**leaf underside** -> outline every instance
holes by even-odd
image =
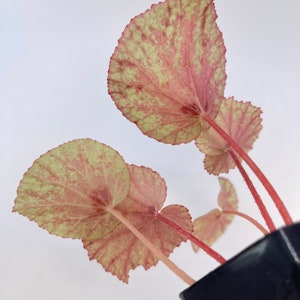
[[[218,203],[221,209],[221,210],[217,208],[212,210],[206,214],[194,220],[194,235],[196,236],[205,243],[210,246],[225,232],[228,226],[232,221],[234,215],[222,213],[225,211],[236,211],[238,207],[238,201],[237,196],[235,190],[233,186],[228,179],[223,178],[219,177],[219,182],[221,189],[218,196]],[[198,252],[199,248],[196,244],[192,243],[193,250]]]
[[[18,188],[17,195],[13,211],[25,216],[53,234],[63,237],[76,238],[92,238],[107,231],[107,227],[116,226],[116,221],[105,214],[106,206],[114,206],[124,200],[128,193],[130,181],[129,173],[126,164],[120,154],[108,146],[89,139],[79,139],[64,144],[48,152],[37,159],[25,174]],[[101,222],[106,224],[106,227],[101,226]]]
[[[249,102],[237,101],[232,98],[229,98],[222,101],[218,114],[215,119],[215,122],[228,134],[233,138],[245,152],[247,152],[252,149],[253,144],[258,137],[259,133],[262,128],[261,109],[254,106]],[[236,166],[228,151],[230,145],[222,138],[219,135],[212,127],[207,130],[202,132],[195,142],[198,149],[205,154],[204,165],[206,170],[211,174],[218,175],[221,173],[227,173]]]
[[[120,154],[110,147],[90,139],[79,139],[64,144],[48,152],[37,159],[25,174],[19,186],[13,210],[25,216],[53,234],[63,237],[81,239],[90,259],[95,259],[108,271],[115,275],[124,282],[128,282],[129,271],[141,265],[146,269],[157,264],[158,260],[153,254],[127,227],[126,222],[133,226],[167,256],[186,239],[156,217],[159,213],[171,219],[187,231],[192,232],[193,226],[190,215],[185,207],[177,205],[171,205],[162,209],[166,196],[166,187],[165,182],[157,173],[150,169],[126,164]],[[113,211],[120,213],[128,220],[124,223]]]
[[[185,207],[178,205],[170,205],[158,211],[162,207],[166,194],[166,188],[164,180],[155,172],[148,168],[128,165],[132,182],[128,196],[124,202],[118,205],[117,209],[122,212],[128,221],[132,224],[167,256],[172,252],[175,247],[179,246],[182,241],[186,241],[186,239],[160,220],[155,217],[159,213],[171,219],[186,230],[192,233],[193,227],[190,215]],[[115,275],[121,280],[127,283],[129,276],[129,271],[141,265],[146,269],[157,264],[158,260],[124,225],[120,223],[120,226],[113,230],[111,234],[104,238],[91,240],[83,240],[84,246],[88,252],[90,259],[95,259],[108,271]]]
[[[218,111],[223,94],[226,80],[225,65],[225,50],[222,35],[216,24],[217,15],[212,0],[169,0],[154,5],[144,13],[135,17],[125,29],[111,58],[108,76],[108,86],[109,92],[117,107],[122,111],[123,115],[138,126],[144,134],[164,143],[177,144],[190,142],[200,134],[205,125],[201,120],[201,113],[208,113],[213,119]]]

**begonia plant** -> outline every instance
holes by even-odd
[[[276,225],[244,166],[245,163],[264,187],[275,204],[285,224],[291,224],[292,220],[282,200],[264,174],[248,154],[262,129],[261,109],[247,102],[224,96],[227,75],[225,71],[226,61],[224,40],[216,21],[217,16],[213,0],[167,0],[152,6],[145,12],[133,18],[126,27],[111,58],[108,73],[108,92],[117,107],[128,120],[136,124],[143,134],[160,142],[174,145],[193,142],[199,151],[204,154],[204,167],[208,173],[218,176],[236,167],[247,185],[265,221],[263,225],[244,212],[238,211],[238,201],[234,187],[227,178],[219,177],[220,191],[217,201],[218,207],[192,221],[188,208],[180,204],[164,206],[167,193],[165,180],[155,171],[147,167],[127,164],[119,153],[106,144],[87,138],[79,139],[67,142],[44,154],[34,162],[25,174],[19,185],[13,211],[25,216],[52,234],[67,238],[80,239],[90,258],[98,261],[105,269],[127,284],[130,271],[138,266],[148,269],[161,261],[189,285],[196,282],[169,259],[170,253],[183,242],[190,241],[194,250],[202,249],[221,264],[227,260],[212,248],[214,242],[223,234],[235,215],[245,218],[265,234],[276,230]]]

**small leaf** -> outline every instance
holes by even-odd
[[[161,209],[165,201],[167,193],[167,189],[165,181],[158,173],[149,168],[145,167],[140,167],[133,165],[128,165],[130,176],[131,183],[129,192],[126,200],[120,205],[118,207],[119,210],[123,211],[124,214],[134,212],[134,213],[145,212],[145,208],[149,209],[151,212],[158,211]]]
[[[216,209],[212,210],[206,214],[198,218],[194,222],[194,235],[196,236],[205,243],[210,246],[223,234],[233,219],[233,215],[224,213],[221,211],[236,211],[238,204],[237,196],[235,190],[233,186],[228,179],[223,178],[219,178],[219,181],[221,189],[218,198],[218,204],[222,210]],[[196,244],[192,243],[193,250],[198,252],[199,248]]]
[[[252,149],[253,143],[258,137],[259,133],[262,128],[261,121],[261,110],[247,102],[237,101],[232,98],[228,98],[223,100],[219,111],[215,121],[220,127],[236,141],[243,150],[247,152]],[[221,173],[227,173],[236,166],[228,151],[229,147],[227,142],[219,136],[213,128],[209,128],[207,131],[203,131],[196,140],[196,145],[205,155],[204,164],[207,171],[211,174],[218,175]]]
[[[110,61],[108,80],[109,93],[124,116],[137,125],[144,134],[164,143],[177,144],[189,142],[196,138],[207,125],[201,121],[201,113],[205,113],[214,118],[218,111],[223,95],[226,80],[225,65],[225,50],[222,35],[216,23],[217,16],[212,0],[167,0],[167,1],[154,5],[144,13],[134,18],[126,28]]]
[[[181,242],[186,240],[184,237],[164,223],[157,219],[158,211],[162,206],[166,196],[166,188],[164,180],[155,172],[148,168],[131,165],[128,166],[131,177],[131,187],[125,202],[120,203],[117,208],[126,218],[135,227],[167,256],[172,252],[175,247],[180,245]],[[100,239],[88,240],[83,240],[84,246],[88,252],[90,259],[95,259],[108,271],[115,275],[124,282],[128,282],[129,275],[129,271],[141,265],[146,269],[157,264],[158,260],[121,222],[110,234]],[[190,216],[186,208],[178,205],[169,205],[160,212],[166,217],[171,219],[186,230],[192,231],[192,224]]]
[[[21,214],[36,222],[41,227],[56,235],[73,238],[91,238],[104,234],[113,226],[117,226],[117,221],[106,214],[106,206],[115,206],[124,200],[129,190],[130,179],[127,167],[122,157],[110,147],[89,139],[79,139],[64,144],[46,153],[36,160],[24,176],[19,186],[13,211]],[[103,222],[106,226],[98,226]]]
[[[219,176],[218,180],[221,188],[218,197],[218,204],[223,211],[236,211],[238,208],[238,201],[236,193],[234,187],[231,182],[227,179]]]

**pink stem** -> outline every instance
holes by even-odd
[[[276,228],[261,198],[257,191],[248,175],[236,155],[232,150],[228,150],[228,152],[231,156],[235,163],[235,164],[240,172],[246,183],[258,207],[270,231],[274,231],[277,229]]]
[[[203,250],[210,256],[220,263],[222,264],[226,262],[226,259],[223,257],[221,255],[206,244],[197,238],[196,236],[185,230],[174,222],[159,213],[156,213],[157,218],[171,227],[175,230],[183,235],[198,246]]]
[[[289,213],[284,204],[272,185],[260,169],[249,156],[231,137],[231,136],[226,133],[211,117],[206,114],[201,114],[202,118],[223,138],[225,139],[232,148],[247,164],[258,178],[269,194],[271,198],[276,206],[284,221],[286,225],[292,224],[293,222],[291,217]]]
[[[248,215],[238,211],[223,210],[222,213],[227,214],[236,215],[241,217],[252,223],[255,226],[265,235],[267,235],[269,232],[258,222],[254,219]]]
[[[146,247],[159,259],[172,271],[178,276],[185,282],[189,285],[195,284],[195,280],[193,279],[182,270],[176,265],[155,245],[148,239],[134,226],[118,211],[113,208],[107,206],[106,210],[110,213],[128,228]]]

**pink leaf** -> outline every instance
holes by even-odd
[[[144,13],[134,18],[126,28],[111,59],[108,77],[109,92],[118,107],[127,118],[138,126],[143,133],[164,143],[176,144],[189,142],[196,138],[206,126],[201,120],[201,113],[208,113],[213,119],[218,111],[223,94],[226,80],[225,67],[225,49],[222,36],[216,23],[217,16],[212,0],[167,0],[167,1],[154,5]]]
[[[221,211],[225,210],[236,211],[237,209],[238,202],[235,190],[233,186],[228,179],[223,178],[219,178],[219,181],[221,188],[218,198],[218,204],[222,210],[216,209],[212,210],[206,214],[198,218],[194,222],[194,235],[196,236],[205,243],[210,246],[223,234],[233,219],[233,215],[229,214],[226,214]],[[192,244],[194,251],[198,251],[199,247],[193,243]]]
[[[215,117],[215,122],[238,143],[241,148],[247,152],[252,149],[253,143],[257,138],[262,127],[261,122],[261,110],[247,102],[237,101],[232,98],[228,98],[223,100],[216,118]],[[205,155],[204,164],[207,171],[211,174],[218,175],[221,173],[227,173],[236,166],[228,151],[229,147],[227,142],[219,136],[213,128],[209,128],[209,130],[202,132],[200,136],[196,139],[196,144],[200,151],[202,151]]]
[[[89,139],[79,139],[64,144],[46,153],[36,160],[24,176],[19,186],[13,210],[36,222],[41,227],[56,235],[73,238],[92,238],[101,234],[105,235],[110,228],[118,223],[114,218],[106,214],[106,206],[115,206],[124,200],[128,193],[130,180],[127,167],[120,154],[108,146]],[[102,222],[106,226],[99,226]]]
[[[219,176],[218,180],[221,188],[218,197],[218,204],[220,208],[224,211],[236,211],[238,208],[238,201],[236,193],[234,187],[231,182],[227,179]]]
[[[187,240],[181,235],[166,224],[160,221],[156,216],[165,199],[166,193],[166,188],[164,180],[155,172],[147,168],[128,165],[132,182],[127,199],[116,207],[126,218],[132,224],[167,256],[172,252],[175,247],[180,245],[181,242]],[[100,239],[88,240],[83,240],[84,246],[88,251],[90,259],[95,259],[108,271],[115,275],[124,282],[128,282],[129,275],[129,271],[141,265],[146,269],[157,264],[158,260],[122,223],[110,234]],[[178,205],[170,205],[163,209],[160,213],[171,219],[186,230],[192,231],[192,224],[190,216],[186,208]]]
[[[165,181],[158,173],[154,171],[149,168],[143,167],[138,167],[134,165],[128,165],[131,180],[131,184],[128,196],[126,200],[122,204],[118,206],[118,209],[123,211],[123,213],[128,213],[135,212],[133,213],[145,212],[145,207],[151,211],[159,211],[162,207],[165,201],[167,193],[167,189]]]
[[[48,152],[35,161],[21,181],[13,210],[25,216],[50,232],[59,236],[82,239],[84,246],[87,250],[91,259],[95,258],[108,271],[127,283],[129,270],[141,265],[146,269],[156,264],[158,260],[134,234],[128,229],[127,224],[133,225],[149,240],[167,256],[185,239],[157,218],[166,196],[166,186],[164,180],[155,172],[148,168],[132,166],[127,166],[118,152],[105,145],[89,139],[81,139],[66,143]],[[186,230],[192,230],[192,222],[187,210],[181,206],[168,206],[162,210],[161,214],[171,217]]]

